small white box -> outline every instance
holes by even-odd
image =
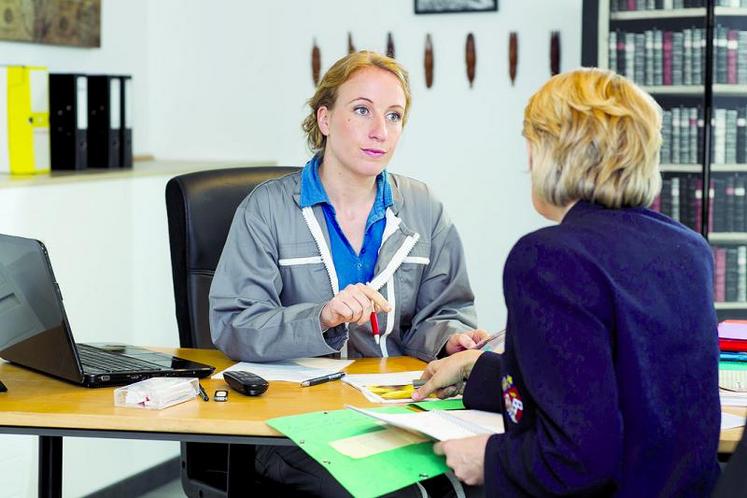
[[[114,405],[122,407],[134,407],[152,409],[161,409],[194,399],[199,393],[199,382],[197,378],[170,377],[154,377],[114,390]]]

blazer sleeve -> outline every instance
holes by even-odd
[[[471,372],[463,393],[463,401],[466,408],[501,413],[503,408],[502,402],[500,382],[502,370],[502,355],[491,352],[484,352],[478,359]]]
[[[283,307],[280,297],[283,285],[278,265],[277,243],[271,213],[263,211],[270,205],[269,193],[260,186],[238,207],[212,282],[210,293],[210,325],[212,339],[217,348],[236,361],[272,361],[336,353],[343,346],[347,333],[343,325],[322,333],[319,315],[325,303],[302,303]]]
[[[452,334],[477,328],[477,319],[474,304],[474,296],[469,283],[463,246],[457,230],[444,211],[442,204],[431,197],[430,199],[436,218],[431,236],[429,263],[426,267],[417,291],[416,310],[409,331],[404,331],[402,344],[406,355],[430,361],[436,358]]]
[[[611,493],[610,484],[622,472],[622,421],[618,405],[618,393],[611,343],[612,328],[611,289],[602,272],[584,251],[550,236],[532,237],[540,232],[525,237],[511,251],[504,270],[504,291],[508,312],[508,330],[518,373],[505,363],[506,373],[521,381],[519,393],[524,403],[523,419],[515,425],[504,416],[508,427],[505,434],[492,436],[487,444],[485,458],[485,477],[487,496],[549,496]]]

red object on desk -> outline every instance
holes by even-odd
[[[379,344],[380,342],[380,333],[378,321],[377,316],[375,312],[370,313],[370,321],[373,335],[376,343]]]
[[[721,351],[742,352],[747,352],[747,340],[733,339],[728,339],[721,338],[719,341],[720,349]]]

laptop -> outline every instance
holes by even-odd
[[[162,353],[124,344],[76,344],[66,315],[60,290],[55,278],[47,250],[42,241],[0,234],[0,357],[13,363],[87,387],[97,387],[121,385],[156,376],[205,377],[214,372],[214,367]]]

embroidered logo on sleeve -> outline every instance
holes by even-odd
[[[523,415],[523,402],[514,383],[511,375],[505,375],[501,380],[503,398],[506,412],[512,422],[519,423]]]

